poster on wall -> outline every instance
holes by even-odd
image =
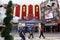
[[[53,11],[50,9],[46,9],[44,13],[45,19],[49,19],[53,18]]]
[[[53,13],[51,12],[47,13],[45,13],[45,19],[49,19],[53,18]]]
[[[41,4],[42,7],[41,8],[41,18],[43,18],[43,19],[50,19],[54,17],[57,17],[57,13],[59,13],[57,11],[56,12],[54,12],[54,10],[58,10],[57,8],[58,8],[58,1],[57,0],[54,0],[50,2],[47,1],[42,4]],[[43,5],[43,6],[42,5]],[[57,13],[56,12],[57,12]]]

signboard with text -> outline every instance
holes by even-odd
[[[25,25],[28,26],[33,26],[37,23],[36,22],[35,20],[29,20],[25,22]]]
[[[33,23],[25,23],[26,26],[35,26],[35,24]]]

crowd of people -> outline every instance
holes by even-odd
[[[19,23],[18,25],[18,29],[19,35],[21,38],[21,40],[26,40],[26,35],[24,35],[28,32],[29,35],[28,36],[29,40],[31,38],[35,38],[34,37],[33,33],[34,35],[33,27],[29,26],[28,27],[26,30],[25,27],[21,26],[23,25]],[[41,35],[45,40],[45,36],[43,34],[44,31],[42,26],[39,30],[40,32],[39,38],[41,38]]]
[[[26,33],[25,28],[21,27],[19,27],[18,32],[19,30],[19,35],[21,38],[21,40],[26,40],[25,35]],[[29,40],[31,37],[34,38],[33,31],[33,27],[30,27],[29,25],[28,31],[29,35],[28,36]],[[43,32],[43,27],[42,29],[41,27],[40,32],[39,38],[41,38],[41,35],[45,40],[45,36],[43,34],[44,30]]]

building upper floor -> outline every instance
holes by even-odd
[[[51,8],[54,8],[57,7],[57,2],[52,0],[50,0],[48,1],[48,0],[45,0],[45,1],[44,0],[25,0],[23,1],[23,0],[12,0],[13,4],[18,4],[12,7],[13,11],[12,11],[13,16],[17,16],[20,17],[20,19],[28,19],[31,20],[31,19],[36,19],[38,20],[41,19],[42,16],[41,15],[46,16],[42,14],[46,14],[41,12],[43,10],[41,9],[43,6],[46,6],[47,8],[49,8],[49,6],[51,6],[52,5],[53,6],[54,3],[55,3],[54,7]],[[4,1],[2,0],[3,1],[3,4],[8,4],[8,2],[9,0],[6,0]],[[49,11],[50,9],[48,9],[47,11],[45,10],[47,14],[47,11]],[[45,7],[44,9],[46,9]],[[42,6],[41,5],[42,4]],[[7,1],[7,2],[6,1]],[[5,7],[6,8],[6,7]],[[52,13],[53,14],[53,13]],[[54,14],[55,14],[55,13]],[[50,15],[50,14],[49,15]]]

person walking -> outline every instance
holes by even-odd
[[[26,40],[24,30],[22,27],[19,31],[19,35],[21,38],[21,40]]]
[[[25,30],[20,22],[18,25],[18,29],[19,35],[21,38],[21,40],[26,40],[25,35]]]
[[[30,37],[34,38],[33,33],[33,29],[34,28],[30,27],[28,29]]]
[[[39,38],[41,38],[41,35],[45,40],[45,36],[43,34],[44,31],[43,28],[41,28]]]

